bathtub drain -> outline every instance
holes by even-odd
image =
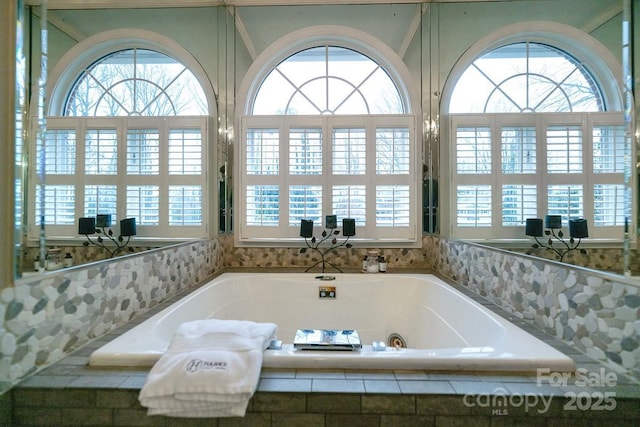
[[[388,340],[388,345],[389,347],[398,348],[407,348],[406,343],[404,339],[400,335],[396,333],[393,333],[389,335]]]

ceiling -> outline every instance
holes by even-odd
[[[137,8],[182,7],[204,7],[225,5],[234,6],[260,6],[293,5],[343,4],[381,4],[404,3],[453,3],[519,1],[524,0],[47,0],[47,9],[90,9]],[[25,5],[39,6],[43,0],[26,0]]]

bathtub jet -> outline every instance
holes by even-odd
[[[95,351],[89,360],[92,366],[152,366],[164,352],[177,328],[182,322],[209,318],[247,320],[277,323],[279,346],[266,349],[262,367],[281,368],[403,369],[533,372],[540,368],[547,368],[555,372],[573,371],[576,367],[572,359],[466,296],[436,276],[428,274],[390,274],[377,276],[357,274],[341,274],[331,282],[339,291],[339,298],[329,299],[318,298],[318,280],[314,274],[286,273],[263,274],[241,273],[225,273],[211,280],[196,290]],[[294,341],[298,329],[357,331],[362,346],[352,351],[320,351],[296,348]]]

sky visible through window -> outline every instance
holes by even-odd
[[[604,110],[603,100],[597,86],[590,75],[578,61],[564,52],[546,45],[531,43],[518,43],[499,48],[480,57],[469,66],[458,81],[452,95],[449,107],[449,113],[491,113],[548,112],[591,112]]]

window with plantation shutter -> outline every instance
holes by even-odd
[[[397,85],[381,65],[357,51],[336,46],[324,45],[303,50],[288,57],[271,69],[258,87],[246,116],[241,117],[241,141],[239,149],[240,192],[236,231],[238,244],[247,245],[299,239],[301,219],[313,220],[315,236],[323,232],[325,215],[336,215],[339,228],[344,218],[354,218],[357,228],[355,239],[402,246],[419,242],[418,187],[420,175],[415,172],[420,161],[414,116],[407,114]]]
[[[525,239],[524,228],[527,218],[541,218],[548,214],[562,216],[563,227],[567,227],[570,218],[587,218],[590,224],[589,237],[611,239],[622,234],[625,216],[624,199],[625,131],[622,113],[606,112],[601,92],[586,67],[566,53],[551,46],[527,42],[500,47],[476,59],[461,76],[453,90],[449,107],[453,148],[451,158],[451,193],[456,205],[451,211],[451,234],[454,238],[489,239]]]
[[[194,75],[186,66],[165,54],[147,49],[127,48],[107,54],[81,70],[69,89],[60,116],[48,117],[44,146],[35,149],[45,151],[44,187],[34,189],[40,202],[36,204],[30,235],[36,238],[42,212],[49,239],[77,237],[78,218],[100,214],[111,214],[116,234],[119,220],[132,217],[136,219],[138,241],[145,238],[175,240],[207,237],[208,211],[207,172],[208,110],[204,92]]]

